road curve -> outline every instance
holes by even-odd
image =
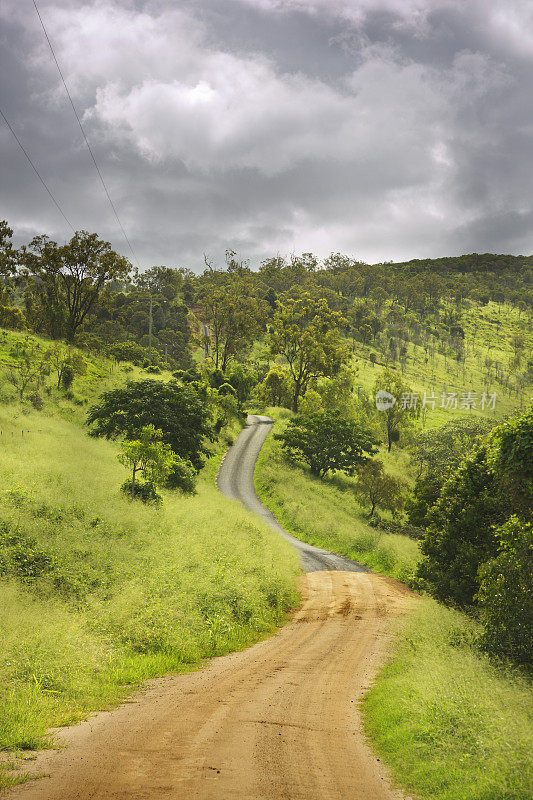
[[[304,572],[310,572],[322,570],[335,571],[370,572],[367,568],[347,558],[339,556],[301,541],[284,530],[267,507],[263,505],[255,493],[254,482],[254,472],[257,459],[265,440],[272,428],[273,421],[270,417],[257,415],[248,415],[246,426],[240,433],[232,446],[226,454],[217,476],[217,485],[220,491],[227,496],[239,500],[250,510],[262,517],[267,524],[276,530],[298,550],[301,565]]]
[[[392,785],[386,772],[370,750],[363,732],[359,703],[386,657],[395,624],[412,601],[413,594],[399,582],[374,574],[351,569],[342,572],[335,557],[297,542],[308,571],[300,577],[301,604],[288,623],[274,635],[245,650],[211,660],[196,672],[154,680],[114,711],[97,713],[81,724],[57,731],[59,750],[39,752],[26,770],[32,776],[45,776],[8,792],[10,800],[410,800]],[[251,499],[248,478],[269,426],[253,419],[240,438],[245,444],[229,451],[219,481],[222,490],[234,497]],[[244,459],[245,468],[231,467],[231,459]],[[328,571],[323,567],[326,558],[334,559]]]

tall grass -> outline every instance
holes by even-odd
[[[406,622],[394,660],[385,668],[363,703],[366,729],[380,754],[391,767],[398,782],[421,797],[433,800],[529,800],[533,795],[533,698],[530,684],[515,671],[491,664],[475,647],[476,624],[463,614],[444,607],[431,599],[423,598]]]
[[[159,509],[131,501],[118,490],[126,473],[116,460],[116,444],[91,438],[77,425],[14,405],[0,408],[0,623],[3,643],[0,665],[0,750],[46,747],[49,726],[67,724],[116,700],[145,678],[190,668],[204,658],[242,648],[266,634],[285,619],[286,611],[296,602],[295,581],[298,569],[293,548],[239,505],[217,493],[213,480],[217,457],[206,469],[194,498],[164,491],[164,504]],[[4,772],[4,783],[9,783],[9,774]]]
[[[420,556],[418,543],[406,536],[388,533],[368,524],[364,511],[356,500],[353,481],[341,477],[331,480],[316,479],[307,469],[291,467],[285,460],[279,444],[270,434],[259,457],[255,477],[255,485],[259,496],[286,528],[297,537],[311,544],[350,558],[377,571],[407,582],[411,579]]]

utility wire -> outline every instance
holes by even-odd
[[[47,41],[70,103],[95,167],[115,217],[132,254],[135,262],[139,265],[137,257],[123,226],[115,206],[113,202],[94,154],[87,137],[61,69],[53,47],[37,5],[36,0],[32,0]]]
[[[0,110],[0,114],[20,148],[26,157],[37,176],[60,213],[74,233],[74,227],[65,214],[59,203],[54,196],[32,160],[30,156],[18,137],[1,108]]]

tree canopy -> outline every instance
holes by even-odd
[[[140,431],[146,426],[152,425],[162,431],[162,441],[170,447],[175,454],[192,463],[195,469],[199,470],[204,462],[204,456],[209,453],[205,443],[205,439],[213,439],[213,433],[206,404],[201,400],[193,387],[173,381],[168,383],[151,379],[136,382],[129,382],[126,387],[112,390],[103,394],[98,403],[90,409],[87,420],[92,429],[91,435],[112,438],[138,439]]]
[[[286,360],[293,382],[292,410],[297,412],[299,399],[305,392],[311,378],[323,375],[334,375],[348,359],[349,351],[343,343],[338,329],[343,323],[343,318],[338,312],[332,311],[324,298],[310,292],[304,288],[296,287],[290,292],[294,296],[285,298],[279,305],[272,321],[271,337],[272,351],[282,355]]]
[[[332,470],[339,470],[351,475],[358,466],[365,463],[370,456],[377,452],[377,441],[371,432],[356,423],[346,419],[340,413],[333,411],[320,411],[306,415],[301,414],[290,420],[285,431],[274,436],[281,441],[283,449],[291,458],[308,464],[313,474],[322,477]]]
[[[22,248],[21,257],[24,267],[26,312],[35,325],[40,326],[55,339],[63,337],[72,342],[77,331],[95,304],[102,289],[107,282],[126,277],[132,267],[126,259],[113,251],[110,244],[85,231],[78,231],[67,244],[60,246],[46,236],[35,237],[27,248]]]

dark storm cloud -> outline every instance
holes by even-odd
[[[531,252],[533,112],[530,99],[533,76],[533,24],[531,4],[517,0],[282,0],[196,0],[177,4],[169,0],[80,2],[42,0],[40,8],[105,178],[142,266],[163,263],[201,268],[205,251],[218,261],[229,246],[256,264],[268,254],[313,251],[322,256],[340,250],[369,261],[453,254],[466,251]],[[95,230],[129,256],[83,142],[31,4],[0,0],[0,78],[2,107],[75,227]],[[42,231],[62,240],[70,233],[4,125],[0,130],[0,216],[8,219],[22,242]]]

